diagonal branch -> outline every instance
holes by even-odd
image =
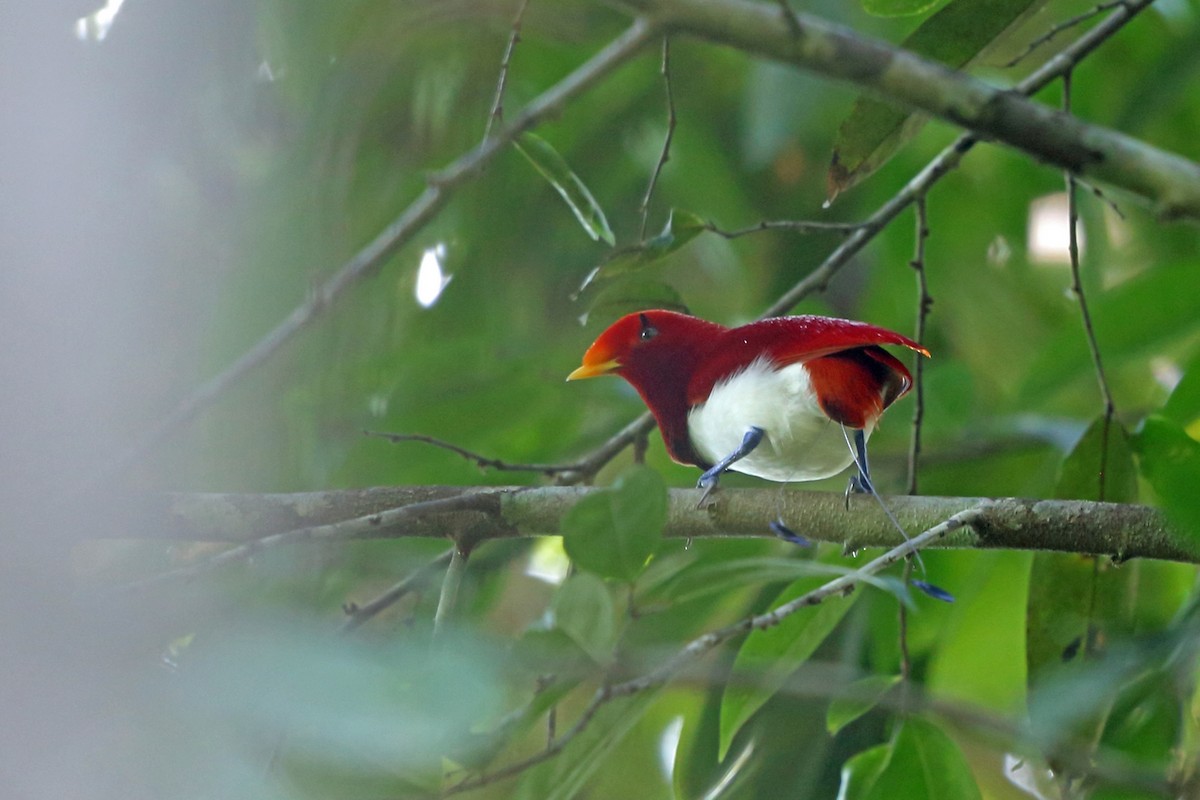
[[[796,14],[801,32],[797,35],[771,5],[743,0],[616,0],[616,4],[650,17],[668,31],[691,34],[759,56],[784,62],[836,79],[853,83],[891,103],[926,113],[1028,153],[1035,158],[1077,174],[1119,186],[1150,201],[1163,219],[1200,219],[1200,165],[1120,133],[1088,123],[1010,91],[996,87],[876,39],[871,39],[811,15]]]
[[[631,59],[656,35],[656,26],[638,18],[621,36],[537,98],[501,130],[439,172],[430,176],[427,188],[400,215],[313,292],[307,302],[297,308],[228,367],[192,392],[156,423],[144,430],[125,451],[117,456],[101,478],[120,473],[143,458],[170,434],[187,424],[248,373],[266,361],[363,278],[373,274],[447,205],[454,192],[478,177],[482,169],[522,133],[562,111],[567,103],[592,87],[619,66]]]

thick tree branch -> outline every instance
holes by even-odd
[[[1116,185],[1149,200],[1162,217],[1200,219],[1200,165],[1119,133],[1083,121],[887,44],[807,14],[795,14],[798,28],[784,22],[775,6],[744,0],[608,0],[654,20],[666,30],[693,35],[763,57],[789,63],[833,78],[854,83],[884,100],[917,111],[922,111],[979,134],[1012,146],[1046,162],[1084,176]]]
[[[140,502],[140,516],[126,520],[122,535],[239,542],[247,552],[272,544],[320,540],[425,537],[449,537],[469,544],[487,539],[557,534],[563,514],[594,488],[551,487],[456,487],[387,488],[280,495],[168,494],[148,496]],[[939,547],[1048,550],[1111,555],[1120,559],[1142,557],[1200,563],[1200,552],[1172,533],[1158,510],[1143,506],[1066,500],[997,499],[893,496],[885,500],[905,530],[925,530],[961,511],[983,505],[978,524],[940,539]],[[870,498],[853,497],[847,512],[840,492],[780,492],[776,489],[725,489],[705,509],[697,508],[698,490],[672,489],[665,535],[676,538],[773,537],[764,508],[777,509],[790,528],[813,540],[840,543],[850,550],[896,546],[902,538]]]

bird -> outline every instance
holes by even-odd
[[[703,490],[701,505],[717,486],[722,474],[730,470],[777,482],[810,481],[833,477],[852,465],[857,466],[846,491],[874,493],[865,446],[884,411],[912,387],[911,373],[883,345],[899,346],[929,357],[926,347],[901,334],[863,322],[813,315],[771,317],[737,327],[728,327],[675,311],[655,309],[625,315],[602,332],[585,352],[581,365],[567,376],[568,381],[616,374],[633,386],[653,414],[672,460],[704,470],[696,485]]]

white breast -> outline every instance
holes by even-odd
[[[692,444],[696,451],[711,463],[717,462],[737,449],[745,433],[754,425],[766,431],[763,441],[751,454],[731,466],[733,471],[781,482],[816,480],[836,475],[852,463],[853,456],[840,425],[827,417],[818,404],[807,370],[802,364],[795,364],[776,370],[766,360],[757,360],[745,369],[716,385],[706,402],[693,408],[688,414],[688,429]],[[869,437],[871,425],[864,431]]]

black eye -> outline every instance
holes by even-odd
[[[658,330],[650,321],[647,315],[641,313],[638,318],[641,324],[641,328],[639,336],[641,341],[645,342],[653,338],[658,334]]]

